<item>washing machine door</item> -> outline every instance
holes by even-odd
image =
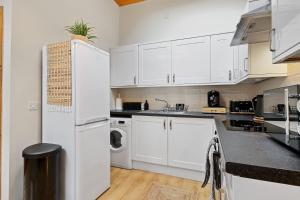
[[[114,152],[122,151],[126,146],[127,137],[126,132],[121,129],[117,128],[111,128],[110,133],[110,141],[111,151]]]

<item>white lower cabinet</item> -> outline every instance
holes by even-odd
[[[225,191],[226,199],[231,200],[270,200],[268,199],[277,200],[293,200],[299,198],[300,194],[300,188],[297,186],[288,185],[252,179],[235,176],[229,174],[225,174],[226,186]]]
[[[183,168],[195,170],[205,171],[206,153],[209,142],[213,135],[213,120],[209,119],[189,118],[168,118],[169,123],[168,142],[168,165],[170,166]]]
[[[135,160],[152,163],[156,164],[167,165],[167,142],[168,144],[167,137],[168,139],[167,132],[167,118],[163,117],[159,117],[137,116],[133,116],[132,125],[132,154],[133,160]]]
[[[133,160],[145,162],[154,164],[167,165],[171,167],[176,167],[180,168],[200,171],[204,171],[206,152],[209,142],[213,134],[213,126],[214,122],[213,119],[187,118],[156,117],[142,116],[133,116],[132,125],[133,123],[132,129],[133,139],[132,143],[133,153]]]

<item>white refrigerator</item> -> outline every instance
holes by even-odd
[[[109,120],[110,116],[109,107],[110,109],[109,66],[109,54],[87,43],[77,40],[70,41],[70,62],[71,69],[68,71],[63,68],[56,70],[52,60],[54,56],[49,54],[49,44],[43,48],[43,85],[42,124],[42,142],[47,143],[53,143],[61,145],[63,149],[61,171],[62,169],[61,187],[62,199],[69,200],[94,200],[110,187],[110,124]],[[70,89],[63,94],[57,88],[64,89],[64,83],[64,75],[69,75]],[[59,95],[69,95],[68,106],[64,106],[65,99],[59,101]],[[56,59],[58,68],[68,61],[61,61],[59,55]],[[68,50],[61,50],[60,54],[67,53]],[[50,74],[54,70],[56,74]],[[61,77],[58,73],[64,73]]]

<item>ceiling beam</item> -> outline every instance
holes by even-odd
[[[136,3],[146,1],[144,0],[115,0],[116,3],[120,6],[126,6],[127,5]]]

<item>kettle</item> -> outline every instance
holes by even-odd
[[[253,106],[255,115],[257,117],[263,117],[263,95],[258,95],[252,99]]]

